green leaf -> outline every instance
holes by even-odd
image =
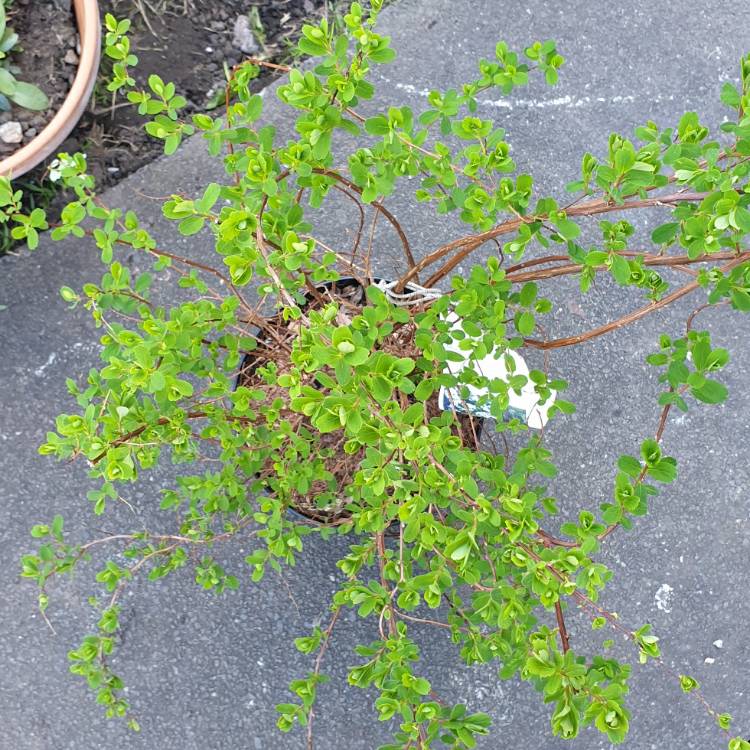
[[[177,149],[180,143],[180,132],[169,134],[164,140],[164,151],[165,155],[170,155],[174,153]]]
[[[624,286],[628,284],[630,280],[631,272],[629,263],[623,256],[616,254],[611,254],[611,271],[614,278],[620,286]]]
[[[338,414],[328,410],[324,410],[315,420],[314,423],[317,429],[322,433],[328,433],[341,429],[342,425]]]
[[[674,241],[680,227],[679,223],[671,222],[662,225],[653,230],[651,237],[652,241],[656,244],[669,244]]]
[[[722,713],[717,716],[716,720],[719,727],[725,730],[729,730],[732,722],[732,716],[727,713]]]
[[[201,199],[196,202],[196,208],[202,213],[208,213],[213,207],[220,196],[221,188],[217,183],[209,183],[205,190]]]
[[[304,53],[313,56],[317,56],[326,54],[328,50],[328,41],[326,36],[322,29],[317,26],[309,25],[305,24],[302,29],[303,36],[299,41],[297,47]]]
[[[34,111],[43,111],[49,108],[50,103],[46,94],[39,88],[33,84],[16,80],[15,88],[13,92],[8,94],[8,98],[16,104],[27,109]]]
[[[691,388],[691,392],[694,397],[700,401],[710,404],[716,404],[721,403],[726,400],[728,393],[728,389],[720,382],[712,380],[706,380],[704,384],[699,387],[695,387]]]
[[[151,375],[149,379],[148,390],[153,393],[160,391],[164,389],[166,385],[166,380],[163,374],[160,370],[155,370]]]
[[[370,53],[369,57],[374,62],[381,64],[386,64],[392,62],[396,57],[396,52],[389,47],[383,47]]]
[[[633,478],[637,478],[640,474],[642,470],[641,463],[634,457],[627,455],[621,455],[618,461],[618,468],[623,472]]]
[[[684,398],[677,393],[671,392],[664,392],[659,395],[658,401],[659,405],[663,406],[667,404],[671,404],[674,405],[682,411],[687,412],[688,408]]]
[[[523,335],[528,335],[533,332],[535,324],[535,319],[533,314],[527,311],[525,311],[516,316],[515,321],[518,332]]]
[[[744,291],[732,288],[731,295],[732,306],[740,312],[750,312],[750,294]]]
[[[722,87],[720,96],[722,103],[731,108],[738,109],[741,102],[741,98],[739,93],[735,87],[730,82],[725,82]]]
[[[706,368],[710,351],[710,344],[705,340],[701,340],[696,342],[692,348],[692,356],[695,367],[698,372],[703,372]]]
[[[380,115],[367,119],[364,124],[366,132],[372,135],[387,135],[390,131],[387,117]]]
[[[580,227],[573,221],[567,218],[559,218],[554,223],[560,235],[567,240],[572,240],[579,236],[580,232]]]
[[[664,483],[669,483],[675,480],[677,472],[676,462],[674,458],[668,457],[662,459],[654,465],[648,467],[648,475],[657,481]]]
[[[390,398],[392,391],[392,385],[388,380],[381,376],[376,376],[371,379],[371,388],[372,394],[378,401],[382,403],[386,401]]]
[[[680,685],[682,689],[685,693],[689,693],[699,688],[699,683],[693,678],[689,676],[685,675],[680,675]]]
[[[641,454],[647,466],[651,467],[655,465],[660,461],[662,453],[657,441],[653,439],[648,439],[643,441],[641,448]]]
[[[178,228],[179,232],[184,236],[191,236],[197,234],[204,227],[205,219],[201,216],[190,216],[180,221]]]
[[[537,297],[538,289],[537,285],[533,282],[527,282],[522,288],[519,295],[520,304],[525,307],[529,307]]]
[[[419,401],[426,401],[431,396],[434,391],[434,386],[431,380],[422,380],[416,387],[413,396]]]
[[[734,210],[735,221],[738,228],[744,233],[750,233],[750,212],[748,209],[738,205]]]
[[[67,302],[72,303],[76,302],[79,298],[75,291],[69,287],[63,286],[60,290],[60,294],[63,299]]]
[[[431,685],[426,679],[422,678],[417,678],[412,684],[412,688],[420,695],[424,696],[429,694],[431,689]]]
[[[462,561],[464,558],[468,557],[471,551],[471,547],[468,541],[466,541],[453,548],[450,552],[450,558],[458,562]]]
[[[586,254],[584,261],[587,266],[600,266],[606,263],[609,257],[608,253],[603,251],[593,250]]]
[[[51,533],[58,541],[62,541],[62,534],[64,522],[62,515],[55,515],[55,516],[51,525]]]
[[[0,92],[9,98],[15,91],[18,83],[15,78],[6,68],[0,67]]]

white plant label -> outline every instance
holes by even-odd
[[[445,372],[457,375],[469,365],[479,374],[491,380],[500,380],[507,383],[510,375],[523,375],[527,377],[527,382],[519,391],[509,390],[509,405],[504,414],[506,421],[516,418],[535,429],[542,429],[547,423],[550,409],[556,398],[556,393],[553,389],[550,396],[542,405],[533,383],[528,378],[529,370],[523,358],[515,351],[508,350],[496,359],[493,351],[487,357],[473,362],[447,362]],[[439,405],[442,410],[467,414],[481,418],[494,418],[489,411],[489,393],[487,389],[469,385],[463,385],[450,388],[441,387],[439,393]],[[458,342],[452,342],[447,349],[465,356],[467,353],[458,348]],[[446,317],[448,321],[458,324],[459,319],[453,312]],[[511,358],[514,366],[510,374],[506,365],[506,356]],[[465,388],[468,392],[468,396],[462,399],[461,392]]]

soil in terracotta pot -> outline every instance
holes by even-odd
[[[319,433],[310,425],[306,417],[283,406],[278,419],[289,421],[298,431],[309,432],[316,447],[312,453],[322,457],[325,469],[330,474],[330,481],[315,481],[306,495],[295,493],[292,499],[293,508],[303,515],[319,523],[330,524],[345,522],[349,515],[345,507],[350,501],[338,491],[350,484],[364,456],[364,450],[351,454],[344,453],[343,446],[347,439],[343,432]],[[268,384],[259,371],[264,363],[272,360],[280,374],[290,369],[290,362],[283,352],[290,349],[297,333],[287,325],[276,319],[273,323],[275,336],[268,335],[269,347],[262,345],[245,357],[238,379],[238,386],[264,391],[266,404],[277,398],[287,400],[287,391],[279,386]],[[338,289],[334,286],[332,290],[322,290],[308,297],[307,310],[318,309],[333,300],[339,303],[341,312],[347,319],[357,315],[365,303],[365,296],[361,286],[346,286]],[[421,355],[414,342],[416,326],[410,322],[397,328],[382,344],[381,350],[398,357],[417,358]],[[462,414],[456,414],[453,429],[463,444],[478,448],[482,422]],[[424,404],[427,421],[442,414],[436,395]],[[308,375],[305,384],[320,389],[313,375]],[[270,475],[275,471],[270,464],[262,473]],[[403,396],[403,408],[407,408],[411,400]]]
[[[78,59],[77,46],[78,38],[74,15],[69,0],[16,0],[7,10],[7,25],[19,36],[19,42],[3,62],[19,80],[35,84],[48,96],[51,106],[45,111],[32,111],[11,103],[11,110],[0,114],[0,158],[7,156],[30,142],[50,121],[68,93],[77,69]]]
[[[211,111],[220,112],[224,105],[225,65],[230,69],[248,56],[257,56],[273,62],[290,62],[290,46],[299,36],[302,23],[316,22],[327,12],[331,18],[338,8],[348,7],[348,0],[147,0],[99,0],[102,17],[109,12],[120,18],[131,18],[131,48],[140,60],[133,74],[139,85],[147,89],[147,77],[153,73],[175,83],[177,92],[189,100],[183,114]],[[163,144],[148,136],[143,129],[143,118],[130,106],[111,107],[111,96],[102,84],[97,87],[92,105],[62,149],[71,152],[85,147],[90,170],[100,187],[111,185],[163,153]],[[265,68],[253,85],[259,91],[276,76]],[[111,62],[103,60],[100,78],[108,74]]]

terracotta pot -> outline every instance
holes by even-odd
[[[61,106],[53,118],[39,134],[29,143],[0,162],[0,175],[15,178],[27,172],[51,155],[67,137],[80,118],[88,104],[95,83],[99,65],[101,46],[100,17],[97,0],[74,0],[74,7],[81,47],[78,69],[73,84]]]

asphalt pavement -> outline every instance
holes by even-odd
[[[296,652],[290,642],[325,617],[344,542],[311,542],[296,569],[217,597],[198,590],[187,574],[135,585],[124,600],[125,635],[115,663],[126,682],[143,731],[133,736],[121,723],[106,720],[80,679],[67,674],[66,653],[94,623],[87,599],[97,589],[85,571],[54,589],[49,614],[56,636],[35,611],[35,590],[18,577],[18,557],[33,547],[27,529],[60,511],[72,539],[84,539],[126,526],[158,528],[157,489],[169,486],[172,470],[156,471],[127,496],[133,510],[124,505],[101,517],[94,516],[85,497],[91,483],[82,464],[59,465],[35,452],[58,412],[74,409],[64,378],[82,379],[98,362],[97,334],[85,311],[68,311],[57,290],[99,278],[101,266],[88,240],[43,241],[35,254],[0,258],[0,386],[0,750],[263,750],[305,747],[303,733],[278,734],[274,705],[288,699],[287,681],[310,671],[310,660]],[[459,85],[473,76],[477,57],[491,57],[499,38],[518,48],[536,39],[555,38],[568,62],[555,89],[539,83],[508,96],[483,95],[479,113],[506,128],[519,167],[534,174],[540,189],[558,195],[577,174],[583,152],[603,153],[610,131],[628,132],[649,118],[666,127],[693,108],[714,128],[726,114],[718,99],[722,81],[738,79],[738,60],[750,47],[750,15],[738,4],[715,0],[668,3],[615,3],[476,0],[401,0],[383,12],[381,29],[393,37],[398,60],[376,72],[377,99],[365,109],[404,102],[419,110],[425,90]],[[612,535],[601,557],[616,573],[603,602],[630,624],[653,623],[669,666],[698,678],[710,703],[735,716],[737,728],[750,736],[750,587],[750,471],[748,460],[750,341],[747,318],[720,308],[701,319],[733,357],[723,377],[731,392],[725,406],[696,408],[669,424],[664,449],[679,459],[680,477],[632,532]],[[562,474],[550,484],[567,514],[596,505],[610,494],[616,456],[631,451],[655,429],[658,384],[644,362],[662,331],[679,333],[692,306],[688,301],[625,330],[553,356],[552,372],[569,380],[578,414],[552,424],[547,437]],[[478,746],[483,749],[552,750],[572,745],[550,738],[548,712],[527,683],[498,681],[494,667],[463,667],[443,632],[420,633],[426,672],[438,691],[494,717],[494,732]],[[135,209],[163,246],[204,259],[212,254],[209,237],[178,238],[165,223],[155,196],[198,191],[209,180],[224,180],[221,162],[209,158],[202,140],[193,138],[176,153],[139,171],[102,196],[107,203]],[[628,750],[712,750],[726,745],[708,716],[657,668],[635,666],[630,704],[633,714]],[[354,664],[353,645],[373,638],[372,626],[346,614],[325,666],[333,680],[323,688],[316,726],[317,747],[333,750],[370,750],[388,738],[388,727],[375,720],[371,695],[345,685],[346,666]],[[632,307],[635,298],[602,281],[584,298],[571,282],[555,285],[552,335],[581,331]],[[464,232],[451,218],[434,218],[413,204],[406,184],[387,203],[402,220],[418,254]],[[336,204],[321,214],[322,231],[341,238],[351,233],[351,212]],[[375,266],[386,275],[398,264],[396,239],[383,230],[378,236]],[[290,134],[295,113],[284,109],[271,90],[266,92],[265,120]],[[587,729],[572,748],[602,750],[610,746],[599,733]],[[570,638],[584,649],[592,641],[584,620],[573,619]],[[225,557],[242,572],[241,544]],[[664,215],[653,211],[638,220],[641,231]],[[135,268],[143,267],[143,258],[125,254],[121,260]]]

